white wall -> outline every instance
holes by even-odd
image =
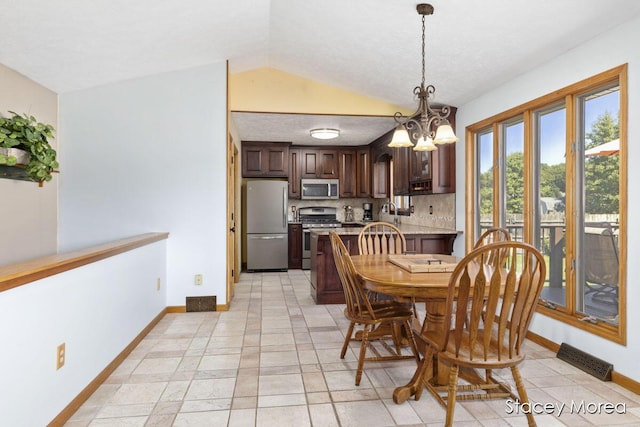
[[[57,198],[58,190],[57,175],[54,173],[53,179],[42,187],[33,182],[0,179],[0,224],[4,224],[0,229],[0,266],[55,253],[57,245]],[[32,115],[40,122],[50,124],[57,128],[57,107],[58,99],[56,94],[15,71],[0,64],[0,114],[6,117],[10,116],[9,110],[21,114],[26,113]],[[58,140],[54,139],[49,141],[55,149]]]
[[[640,17],[614,29],[565,54],[542,66],[533,70],[458,108],[456,119],[459,134],[471,124],[621,64],[628,63],[628,119],[628,183],[640,182],[640,168],[633,167],[636,159],[640,159],[640,146],[637,141],[640,136],[640,122],[636,119],[640,113],[640,74],[638,70],[640,63],[640,52],[631,41],[640,39]],[[634,279],[640,276],[640,264],[632,261],[637,258],[640,247],[640,224],[632,219],[640,217],[640,187],[628,185],[628,228],[627,299],[629,308],[627,312],[627,347],[621,346],[539,314],[535,316],[532,326],[532,331],[557,343],[566,342],[597,357],[613,363],[615,371],[640,382],[640,372],[637,368],[637,356],[640,352],[640,336],[637,332],[637,327],[640,323],[640,311],[632,309],[640,298],[640,288]],[[457,188],[463,189],[465,180],[465,153],[461,142],[457,151]],[[464,229],[465,214],[464,191],[459,191],[456,196],[457,229]],[[464,254],[464,245],[461,238],[456,244],[456,254]]]
[[[53,419],[165,308],[166,287],[156,290],[157,279],[166,284],[166,259],[167,239],[113,257],[3,292],[0,302],[0,340],[2,347],[0,354],[0,376],[2,383],[0,394],[0,424],[8,426],[45,426]],[[60,370],[56,370],[56,348],[63,343],[66,347],[66,363]]]
[[[63,252],[93,244],[152,231],[166,231],[170,233],[167,255],[168,305],[185,305],[185,296],[216,295],[220,303],[226,300],[225,274],[226,126],[226,62],[137,79],[61,95],[59,109],[62,149],[60,155],[64,169],[59,178],[59,250]],[[194,286],[194,274],[204,274],[203,286]]]

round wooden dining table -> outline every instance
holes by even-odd
[[[395,388],[393,398],[396,403],[402,403],[424,386],[423,382],[430,380],[438,384],[446,384],[448,379],[448,369],[441,367],[437,368],[437,377],[433,377],[433,370],[427,371],[429,363],[424,359],[425,349],[425,342],[421,339],[422,333],[429,331],[444,332],[444,317],[446,310],[446,297],[451,271],[431,272],[412,272],[389,261],[389,254],[377,254],[375,255],[351,255],[356,272],[363,280],[367,289],[374,292],[399,297],[409,297],[425,303],[426,316],[422,323],[416,318],[412,327],[418,348],[423,356],[411,380],[406,385]],[[431,366],[436,366],[434,361]]]

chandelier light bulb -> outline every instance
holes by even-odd
[[[426,140],[424,136],[418,140],[416,145],[413,148],[414,151],[433,151],[437,149],[437,148],[434,144],[432,139],[428,136],[427,135]]]

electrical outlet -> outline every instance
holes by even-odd
[[[160,291],[161,287],[161,279],[159,278],[157,278],[157,291]]]
[[[57,350],[56,371],[63,367],[65,363],[66,355],[65,343],[61,343],[57,348]]]
[[[195,276],[195,285],[202,285],[203,283],[203,278],[202,274],[198,274],[196,275]]]

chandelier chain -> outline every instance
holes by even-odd
[[[425,83],[425,70],[426,66],[425,57],[425,15],[422,15],[422,87],[424,87]]]

